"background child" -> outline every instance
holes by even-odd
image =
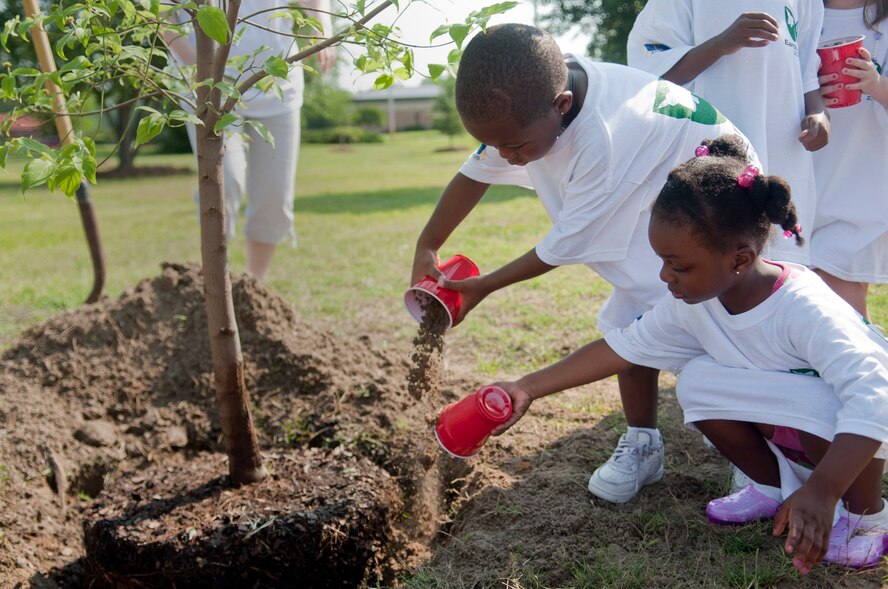
[[[714,2],[710,0],[650,0],[638,16],[628,39],[628,63],[686,87],[712,103],[737,125],[750,140],[767,173],[783,176],[792,188],[802,227],[810,233],[814,220],[815,192],[812,158],[806,150],[814,151],[828,143],[829,123],[819,91],[817,46],[823,15],[822,0],[774,0],[734,2]],[[809,251],[778,239],[771,244],[770,254],[773,258],[809,264]]]
[[[514,416],[493,433],[502,433],[524,414],[534,399],[609,376],[638,364],[681,372],[676,391],[687,422],[700,430],[755,482],[739,492],[710,502],[706,513],[714,522],[735,523],[775,516],[774,535],[789,527],[785,550],[794,554],[793,564],[804,574],[824,556],[829,561],[858,567],[879,562],[888,533],[888,510],[881,496],[881,478],[888,439],[888,344],[814,274],[802,266],[767,261],[759,256],[776,222],[798,243],[797,216],[789,197],[789,186],[779,177],[760,175],[746,164],[742,143],[731,136],[707,144],[709,153],[681,165],[670,176],[653,207],[648,237],[662,264],[660,276],[673,294],[627,327],[581,348],[560,362],[511,383],[500,383],[513,398]],[[816,467],[804,483],[774,443],[795,445]],[[833,517],[839,497],[848,502],[835,526]]]
[[[650,205],[670,169],[694,153],[701,140],[737,130],[720,112],[688,91],[639,70],[569,56],[566,62],[554,40],[546,33],[526,25],[510,24],[490,27],[472,39],[463,52],[456,81],[456,105],[467,131],[483,143],[445,189],[435,210],[418,239],[412,271],[412,284],[426,276],[442,277],[436,266],[438,250],[481,199],[490,184],[533,186],[555,226],[534,249],[491,273],[463,281],[444,281],[441,285],[464,293],[460,319],[489,294],[514,283],[533,278],[565,264],[586,264],[615,288],[597,316],[601,332],[625,326],[666,294],[656,275],[658,262],[645,237]],[[620,374],[620,391],[629,428],[611,459],[590,477],[589,491],[609,501],[626,502],[643,486],[661,479],[663,471],[663,444],[656,426],[657,371],[640,367]]]
[[[859,59],[848,60],[848,74],[861,80],[847,88],[862,90],[864,96],[859,104],[831,110],[831,139],[828,147],[814,154],[817,200],[814,229],[811,239],[811,262],[821,277],[862,315],[869,319],[866,298],[869,283],[888,283],[888,202],[884,197],[888,181],[888,83],[881,70],[888,59],[888,40],[884,39],[882,29],[888,16],[888,0],[828,0],[826,4],[822,40],[854,35],[866,35]],[[827,94],[837,89],[834,75],[827,75],[820,78],[822,93]],[[828,106],[837,99],[825,99]]]

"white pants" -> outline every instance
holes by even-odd
[[[246,110],[238,113],[250,119],[263,123],[274,138],[274,147],[263,139],[251,126],[246,124],[234,132],[226,132],[224,141],[225,149],[223,164],[224,173],[225,229],[227,238],[231,238],[235,233],[238,216],[243,196],[247,196],[244,233],[249,240],[270,244],[277,244],[288,239],[294,247],[296,238],[293,222],[295,180],[300,142],[300,107],[297,101],[284,113],[267,116],[251,116]],[[189,124],[187,129],[193,152],[196,153],[196,136],[194,126]],[[195,190],[195,203],[199,196]]]
[[[710,356],[702,356],[689,361],[680,372],[676,385],[676,395],[684,413],[685,424],[694,429],[693,423],[704,420],[720,419],[791,427],[831,442],[836,434],[836,415],[843,405],[832,387],[818,377],[792,373],[727,367],[717,364]],[[877,452],[875,458],[887,458],[888,452],[884,443]]]

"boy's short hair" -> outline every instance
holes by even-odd
[[[551,36],[535,27],[514,23],[509,23],[490,27],[476,35],[466,47],[460,61],[456,81],[456,106],[462,118],[471,121],[498,120],[507,112],[521,125],[526,125],[544,116],[558,94],[564,90],[567,80],[567,70],[561,50]]]

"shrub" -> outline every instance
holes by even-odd
[[[336,127],[323,129],[307,129],[302,131],[302,143],[326,144],[345,143],[378,143],[382,142],[382,136],[377,133],[353,126],[340,126]]]

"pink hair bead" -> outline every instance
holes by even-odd
[[[751,187],[754,181],[754,177],[759,174],[759,169],[753,165],[748,165],[744,170],[738,177],[738,184],[742,187],[747,189]]]
[[[694,151],[696,157],[708,156],[710,152],[709,153],[709,148],[705,145],[701,145],[697,147],[696,146],[695,153]]]
[[[783,234],[784,238],[788,239],[792,237],[793,236],[793,232],[790,230],[785,230]]]

